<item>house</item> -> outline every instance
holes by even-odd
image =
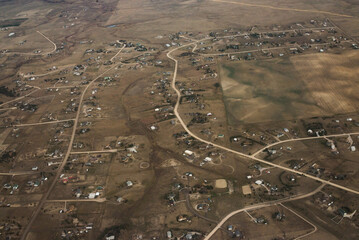
[[[273,219],[274,218],[279,221],[282,221],[285,217],[285,215],[279,212],[275,212],[273,215]]]
[[[263,181],[261,180],[257,180],[256,179],[255,184],[260,185],[264,184],[263,183]]]
[[[177,221],[179,222],[183,222],[188,221],[188,216],[186,215],[181,215],[177,216]]]
[[[189,150],[185,150],[184,154],[189,155],[187,156],[192,156],[194,153],[193,152]]]
[[[241,237],[241,232],[238,230],[237,229],[234,233],[235,237],[239,237],[237,238]]]
[[[340,208],[339,210],[338,208],[338,212],[344,219],[344,217],[347,218],[351,219],[355,214],[357,210],[353,211],[355,212],[349,213],[348,212],[349,209],[345,208]]]
[[[76,198],[80,198],[80,197],[82,194],[82,192],[80,188],[79,187],[76,191],[76,195],[75,193],[76,197]]]
[[[267,224],[267,222],[265,218],[261,217],[257,218],[255,220],[256,223],[263,224]]]
[[[193,235],[191,233],[187,233],[185,237],[187,240],[189,240],[193,239]]]
[[[128,151],[132,153],[137,153],[137,147],[135,146],[129,148],[127,148],[127,152]]]
[[[88,197],[90,199],[94,199],[96,197],[96,193],[90,193]]]
[[[128,187],[132,187],[133,186],[133,182],[129,180],[130,181],[126,181],[127,188]]]

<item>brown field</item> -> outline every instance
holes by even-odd
[[[259,61],[243,62],[221,66],[221,82],[228,116],[230,124],[288,120],[303,118],[308,118],[318,116],[328,116],[354,112],[358,110],[358,105],[354,103],[358,101],[358,97],[353,87],[359,82],[357,78],[358,72],[359,52],[353,51],[337,54],[310,54],[302,56],[294,56],[287,58],[263,61]]]
[[[188,128],[202,138],[250,155],[269,144],[279,140],[278,134],[286,127],[290,129],[280,140],[308,136],[305,122],[318,121],[331,133],[359,131],[355,121],[346,122],[347,117],[357,118],[358,104],[357,95],[359,52],[349,49],[359,36],[358,4],[353,0],[308,1],[282,0],[275,2],[264,0],[135,0],[129,1],[107,0],[92,1],[78,0],[0,0],[0,25],[15,24],[0,30],[0,171],[0,239],[36,240],[41,239],[101,239],[118,226],[116,239],[167,239],[166,232],[170,229],[175,237],[184,237],[188,231],[199,231],[202,236],[210,231],[226,214],[247,206],[311,191],[320,184],[308,178],[298,176],[296,184],[285,189],[287,173],[277,169],[261,172],[255,166],[254,161],[194,139],[187,135],[173,112],[177,95],[170,85],[174,71],[174,63],[165,55],[173,48],[191,42],[177,35],[199,39],[216,32],[221,36],[243,32],[268,31],[319,26],[328,18],[338,25],[336,36],[348,38],[347,42],[320,55],[315,48],[297,56],[277,57],[281,50],[275,50],[273,60],[259,50],[254,55],[258,60],[233,62],[225,56],[210,58],[195,51],[193,44],[172,54],[178,61],[177,88],[192,91],[200,96],[195,100],[183,100],[178,110],[185,123],[189,123],[195,114],[208,117],[208,121],[195,123]],[[350,153],[344,139],[339,139],[338,148],[342,154],[334,158],[323,144],[290,144],[294,151],[276,148],[281,157],[268,160],[285,165],[285,160],[303,157],[311,163],[316,161],[329,170],[336,169],[346,173],[357,166],[358,152]],[[249,239],[268,239],[285,234],[291,238],[304,234],[312,228],[288,212],[288,221],[279,223],[271,220],[269,225],[257,227],[245,213],[232,218]],[[319,231],[309,237],[337,239],[347,231],[337,224],[334,232],[315,221]],[[277,193],[269,194],[265,187],[258,185],[251,195],[243,196],[242,185],[254,185],[257,179],[279,188]],[[197,49],[214,46],[202,53],[216,52],[237,39],[231,39],[215,42],[208,41],[197,45]],[[293,203],[292,207],[302,214],[307,214],[303,207],[322,213],[310,203]],[[358,187],[356,170],[342,183]],[[219,75],[207,77],[200,65],[207,65]],[[249,213],[270,216],[274,206]],[[200,203],[208,203],[209,209],[195,211],[191,209]],[[79,120],[76,126],[63,122],[42,124],[49,121],[74,120]],[[211,240],[226,239],[226,232],[219,231]],[[102,192],[98,199],[90,200],[88,195],[96,190]],[[351,208],[358,208],[357,201],[342,201]],[[215,188],[215,181],[223,178],[227,184]],[[179,222],[177,216],[188,215],[190,221]],[[335,118],[323,118],[332,114],[340,120],[340,124],[333,126]],[[327,34],[317,31],[312,37],[322,36],[328,41]],[[357,223],[355,219],[343,223],[344,228]],[[273,38],[269,42],[281,44],[286,40]],[[192,150],[195,156],[184,156],[184,150]],[[79,153],[86,151],[109,151],[105,153]],[[128,45],[120,52],[122,46],[121,40],[126,40]],[[73,180],[62,183],[63,174]],[[138,153],[125,148],[136,145]],[[244,49],[259,49],[254,43]],[[74,192],[80,189],[83,194],[77,198]],[[36,110],[26,109],[31,104],[36,105]],[[135,49],[144,44],[147,50]],[[133,181],[133,186],[125,185],[128,180]],[[212,161],[204,162],[205,157],[211,157]],[[313,19],[318,22],[316,26],[309,21]],[[46,35],[51,41],[42,36],[37,31]],[[52,40],[58,47],[54,51]],[[349,233],[347,239],[357,235]],[[6,154],[13,150],[17,155]],[[231,141],[235,135],[239,141]],[[174,202],[168,199],[174,194]],[[118,202],[119,196],[126,201]],[[250,39],[257,43],[260,39]],[[248,42],[243,38],[241,44]],[[37,165],[38,171],[32,170]]]

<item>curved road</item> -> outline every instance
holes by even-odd
[[[54,47],[55,48],[51,51],[47,53],[42,54],[44,55],[50,54],[56,51],[57,49],[57,45],[51,40],[49,38],[39,31],[36,32],[38,33],[50,42]]]
[[[220,221],[217,225],[204,239],[205,240],[209,240],[222,225],[229,219],[233,216],[237,214],[245,211],[252,210],[264,207],[266,207],[278,204],[285,202],[297,200],[305,198],[313,195],[320,191],[326,185],[324,184],[318,187],[318,188],[311,192],[303,195],[299,195],[295,197],[291,197],[284,199],[268,202],[250,206],[234,211],[230,213]]]
[[[299,171],[270,162],[260,159],[252,155],[248,155],[220,145],[214,143],[201,138],[189,130],[186,125],[178,111],[181,95],[180,91],[176,87],[176,81],[178,69],[178,60],[171,56],[171,54],[179,49],[193,45],[208,38],[197,40],[197,41],[180,46],[171,50],[167,53],[167,57],[172,60],[173,60],[175,64],[174,68],[173,79],[171,85],[177,95],[177,100],[174,109],[174,113],[182,126],[186,132],[194,138],[199,141],[226,151],[233,153],[242,157],[246,158],[266,164],[286,171],[301,175],[301,176],[305,176],[312,179],[332,186],[355,194],[359,195],[359,191],[325,180]],[[339,134],[342,135],[349,135],[347,134]],[[306,137],[301,140],[307,139]],[[355,134],[359,134],[359,133],[352,133]],[[307,138],[310,139],[312,138]]]
[[[14,52],[9,52],[5,54],[12,54],[29,55],[35,55],[33,56],[40,55],[47,55],[52,53],[56,51],[57,49],[57,45],[51,40],[49,38],[39,31],[36,32],[38,33],[47,40],[54,46],[53,50],[50,51],[45,53],[30,53]]]
[[[312,234],[316,232],[317,231],[317,227],[312,223],[297,213],[291,209],[285,206],[281,203],[278,205],[280,205],[288,210],[303,220],[309,224],[314,228],[313,231],[310,232],[296,238],[294,240],[300,239]]]

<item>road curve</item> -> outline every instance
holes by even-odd
[[[52,51],[42,54],[45,55],[50,54],[56,51],[57,49],[57,45],[51,40],[49,38],[39,31],[36,32],[38,33],[50,42],[54,47]]]
[[[52,53],[56,51],[57,49],[57,45],[51,40],[49,38],[39,31],[36,32],[38,33],[52,44],[54,47],[51,51],[44,53],[30,53],[14,52],[8,52],[5,54],[12,54],[29,55],[37,56],[40,55],[47,55]]]
[[[306,222],[311,225],[314,229],[310,232],[296,238],[294,240],[300,239],[312,234],[316,232],[317,231],[317,227],[312,223],[297,213],[291,209],[285,206],[281,203],[278,205],[280,205],[288,210]]]
[[[220,221],[217,225],[204,239],[205,240],[209,240],[222,225],[229,219],[233,216],[239,213],[246,211],[270,206],[283,203],[284,202],[292,201],[302,199],[313,195],[322,190],[322,188],[326,185],[324,184],[318,187],[318,188],[311,192],[306,194],[296,196],[274,201],[259,204],[250,206],[240,209],[237,210],[230,213]]]
[[[226,151],[233,153],[242,157],[250,159],[259,162],[290,172],[304,176],[312,179],[332,186],[355,194],[359,195],[359,191],[350,188],[316,177],[309,174],[305,173],[286,167],[270,162],[257,158],[252,155],[248,155],[220,145],[214,143],[201,138],[189,130],[178,111],[181,95],[180,91],[176,87],[176,81],[178,69],[178,60],[174,58],[171,54],[179,49],[193,45],[208,38],[203,39],[199,40],[178,47],[171,50],[167,53],[167,57],[175,63],[173,75],[173,79],[171,83],[171,86],[177,95],[177,100],[174,109],[174,113],[182,126],[187,133],[194,138],[199,141]]]

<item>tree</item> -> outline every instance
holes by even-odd
[[[215,88],[216,86],[216,89],[220,87],[221,86],[220,83],[216,82],[214,85]]]

